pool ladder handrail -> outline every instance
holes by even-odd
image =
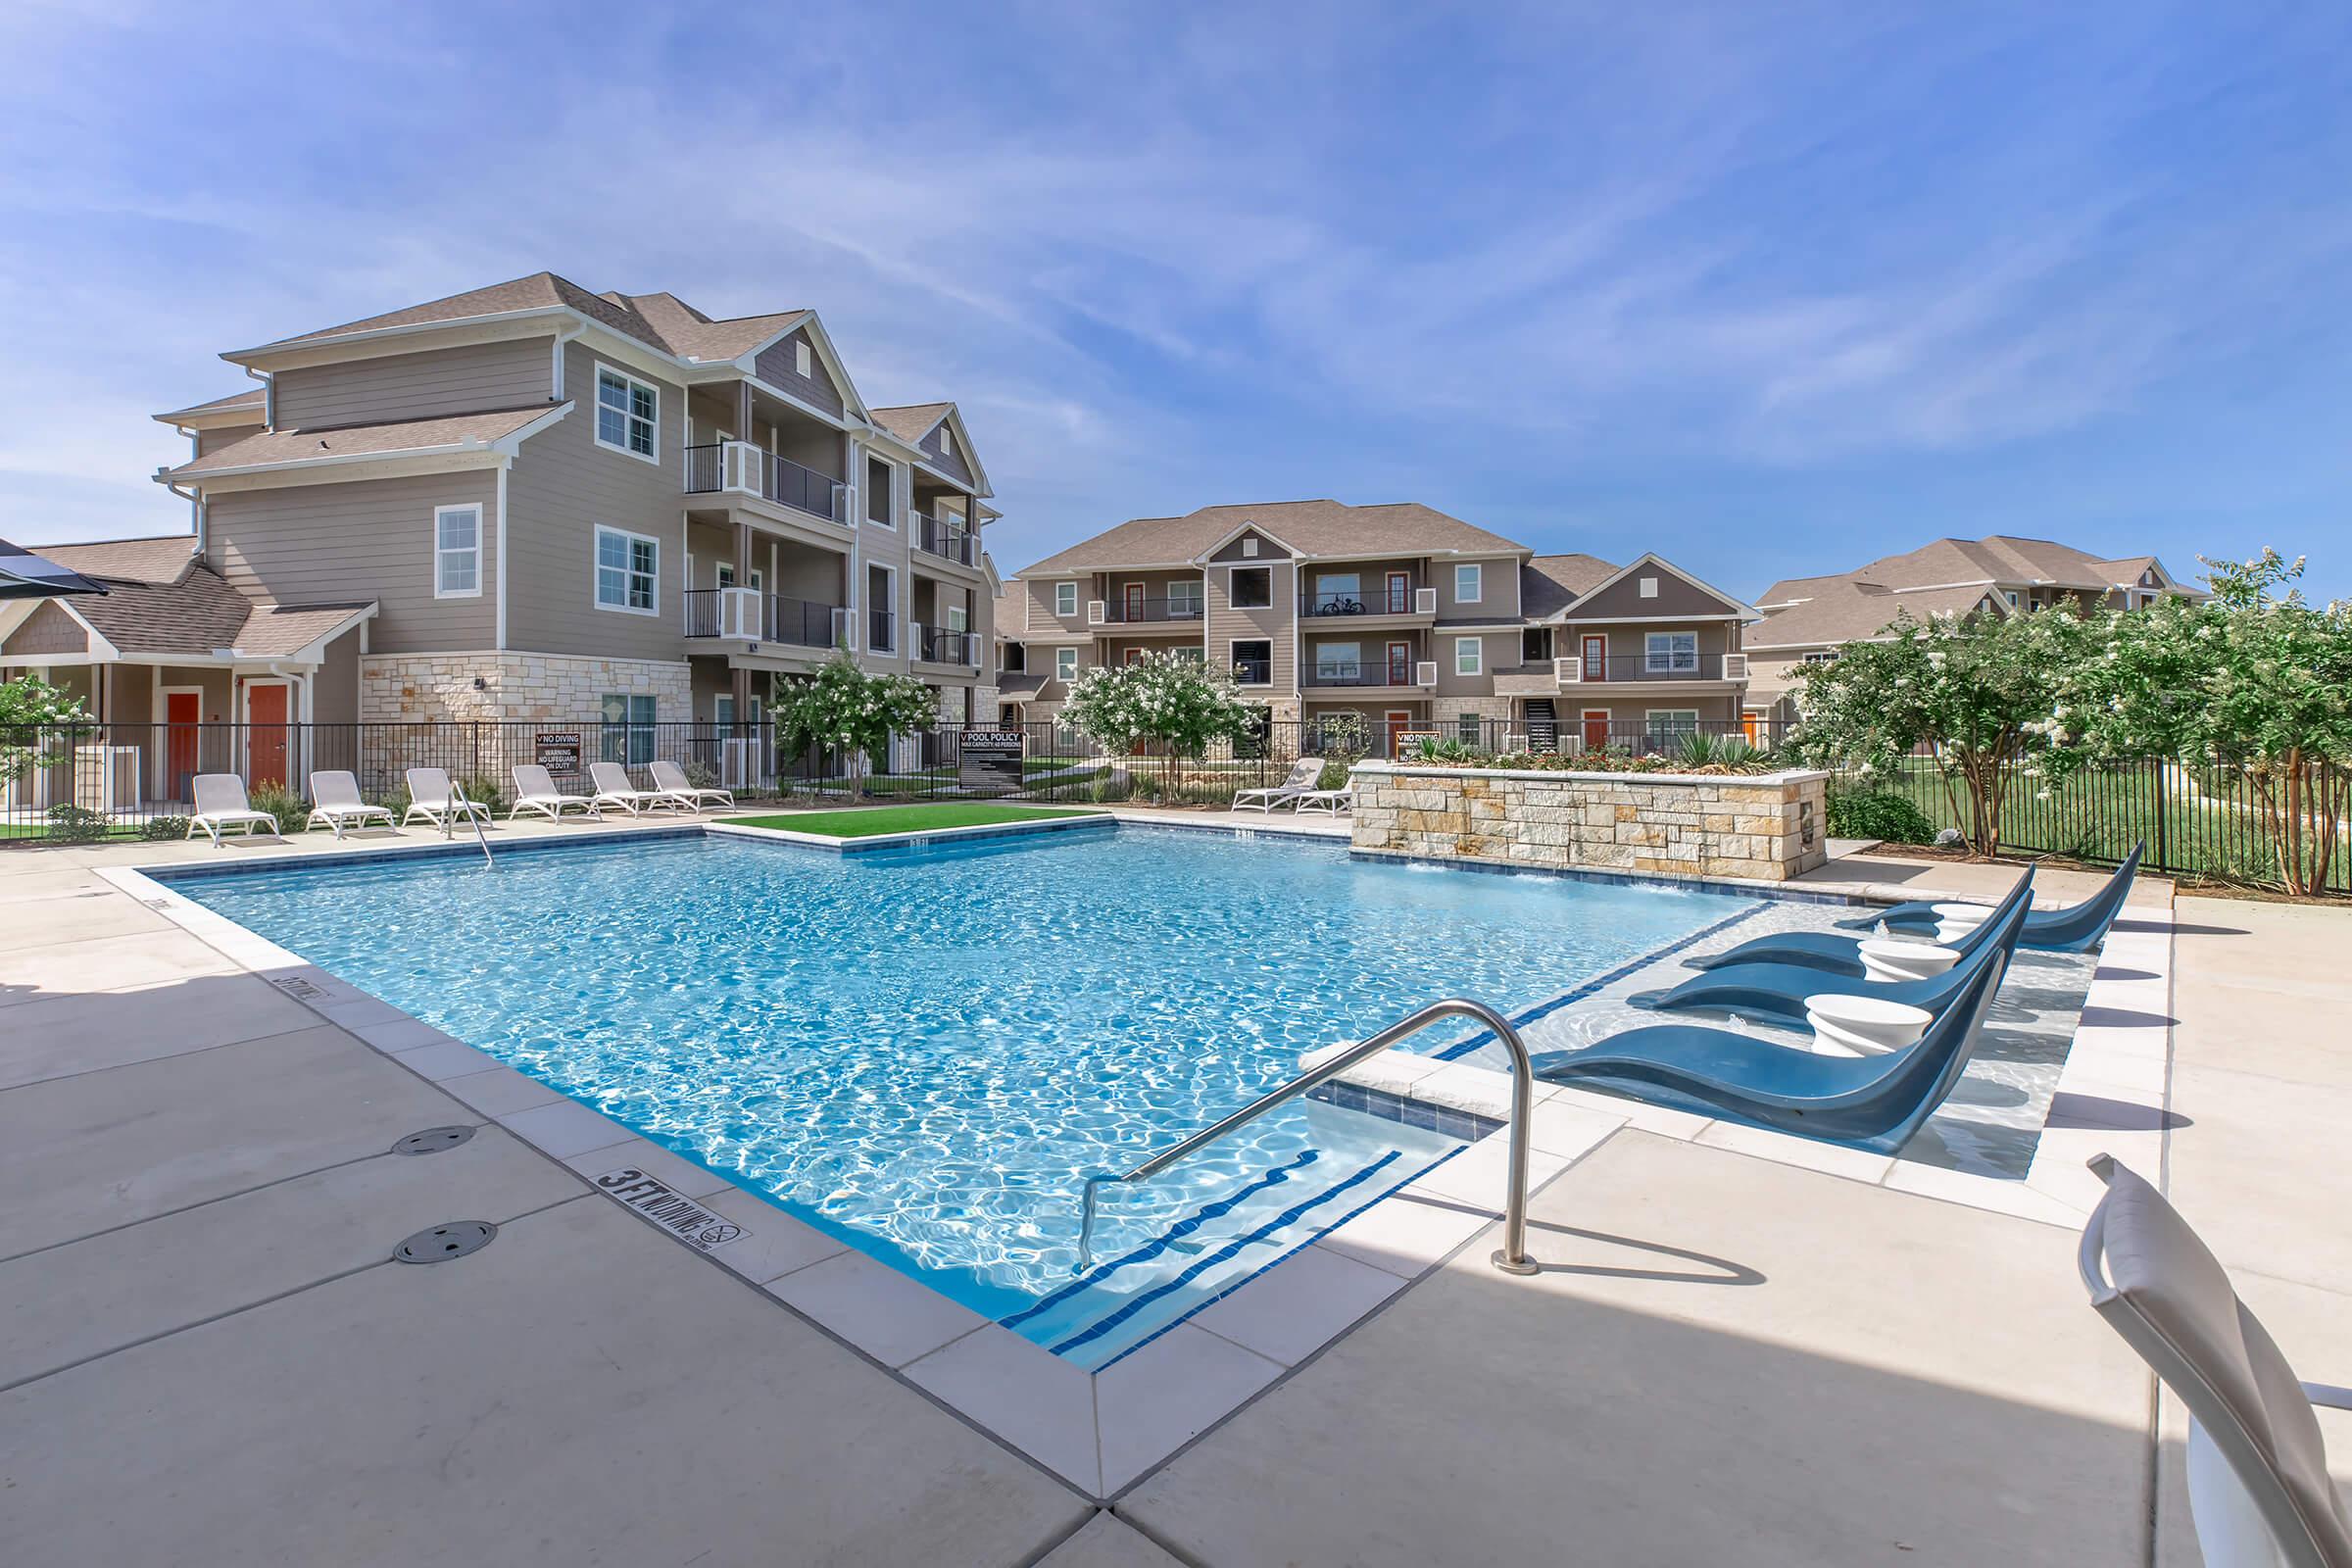
[[[1089,1176],[1083,1186],[1080,1269],[1091,1266],[1090,1241],[1099,1186],[1147,1180],[1273,1109],[1322,1085],[1356,1063],[1444,1019],[1466,1016],[1492,1031],[1511,1057],[1512,1075],[1503,1244],[1490,1258],[1496,1269],[1515,1275],[1534,1275],[1541,1270],[1526,1254],[1525,1240],[1533,1074],[1528,1051],[1516,1028],[1493,1008],[1472,1000],[1455,998],[1429,1004],[1376,1034],[1338,1053],[1280,1087],[1122,1174]]]
[[[487,865],[494,868],[495,862],[479,816],[462,788],[452,780],[450,807],[441,813],[445,843],[452,841],[453,829],[451,819],[461,808],[473,828]]]

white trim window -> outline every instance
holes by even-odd
[[[648,615],[658,614],[660,542],[653,538],[599,524],[595,531],[595,577],[594,604],[599,609]]]
[[[1483,597],[1483,564],[1474,563],[1456,564],[1454,568],[1454,597],[1457,604],[1479,604]]]
[[[597,445],[652,463],[658,463],[659,388],[602,363],[597,368],[597,405],[594,438]]]
[[[805,339],[796,339],[794,345],[796,373],[806,379],[813,379],[813,358],[810,344]]]
[[[1075,680],[1079,666],[1079,650],[1074,647],[1062,647],[1055,650],[1055,680],[1066,685]]]
[[[1660,738],[1698,733],[1699,717],[1696,710],[1687,709],[1645,710],[1645,729],[1648,736]]]
[[[1360,643],[1318,643],[1315,652],[1316,677],[1321,681],[1356,679],[1361,669],[1361,647]]]
[[[1171,581],[1167,586],[1167,600],[1168,619],[1198,619],[1202,617],[1203,584],[1198,579]]]
[[[477,504],[438,506],[434,510],[434,599],[475,598],[482,594],[481,568],[483,509]]]
[[[1644,671],[1650,674],[1691,674],[1699,669],[1696,631],[1657,631],[1645,633]]]
[[[1056,616],[1063,618],[1075,617],[1078,612],[1078,584],[1073,580],[1054,584],[1054,604]]]
[[[1475,635],[1454,638],[1454,668],[1457,676],[1477,676],[1483,674],[1483,638]]]

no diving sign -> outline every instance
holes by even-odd
[[[611,1171],[597,1178],[597,1186],[609,1196],[705,1252],[741,1237],[744,1229],[635,1167]]]

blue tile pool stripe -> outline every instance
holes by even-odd
[[[1765,906],[1757,903],[1674,942],[1632,958],[1601,975],[1509,1018],[1514,1027],[1523,1028],[1560,1008],[1590,997],[1654,963],[1723,932],[1762,912]],[[1436,1054],[1438,1060],[1454,1061],[1494,1039],[1492,1031],[1483,1029],[1466,1040]]]
[[[1156,1299],[1183,1288],[1208,1269],[1235,1256],[1249,1247],[1297,1222],[1308,1212],[1364,1182],[1402,1156],[1393,1150],[1341,1182],[1301,1201],[1217,1250],[1199,1259],[1181,1273],[1138,1297],[1079,1334],[1052,1348],[1055,1354],[1064,1354],[1110,1332]]]
[[[1320,1158],[1320,1151],[1309,1149],[1285,1165],[1267,1171],[1228,1197],[1205,1206],[1143,1247],[1109,1262],[1051,1294],[1013,1315],[1000,1320],[1000,1326],[1010,1328],[1100,1283],[1122,1268],[1151,1260],[1167,1250],[1173,1244],[1228,1212],[1256,1194],[1287,1181],[1294,1173]]]

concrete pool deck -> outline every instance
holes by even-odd
[[[1625,1128],[1598,1143],[1538,1195],[1531,1243],[1546,1273],[1518,1282],[1485,1267],[1492,1228],[1430,1197],[1432,1224],[1466,1241],[1433,1270],[1113,1497],[1108,1511],[799,1311],[597,1198],[586,1181],[106,883],[98,867],[319,854],[325,838],[282,850],[137,845],[0,853],[0,1532],[15,1561],[1162,1563],[1710,1560],[1986,1562],[2133,1562],[2157,1560],[2186,1562],[2173,1409],[2151,1500],[2150,1382],[2082,1302],[2069,1230]],[[2352,1103],[2352,1050],[2319,1021],[2344,1015],[2346,912],[2204,900],[2181,904],[2166,1155],[2176,1198],[2216,1246],[2305,1376],[2342,1382],[2352,1367],[2352,1247],[2330,1218],[2352,1208],[2336,1147]],[[466,1217],[503,1227],[482,1254],[432,1268],[385,1262],[392,1244],[421,1226]],[[1997,894],[2006,868],[1867,859],[1823,868],[1862,881]],[[415,1159],[384,1152],[403,1134],[446,1123],[478,1128],[463,1149]],[[2339,1466],[2352,1460],[2352,1432],[2326,1414]],[[502,827],[500,842],[583,832]]]

